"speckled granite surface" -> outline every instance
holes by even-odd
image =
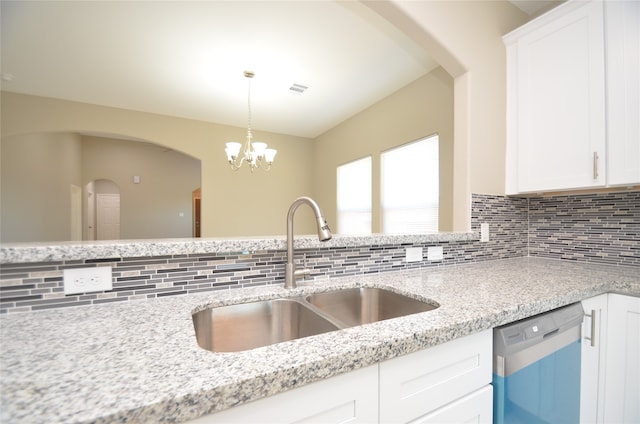
[[[68,260],[158,256],[180,254],[250,252],[273,250],[286,250],[286,236],[274,236],[272,237],[250,237],[229,239],[225,238],[125,240],[115,241],[98,241],[47,243],[18,243],[0,244],[0,264]],[[366,236],[356,236],[336,235],[328,242],[320,242],[316,235],[295,236],[295,249],[308,248],[354,247],[369,245],[395,245],[411,243],[478,240],[478,234],[470,233],[439,233],[416,235],[395,235],[377,234]]]
[[[100,422],[180,422],[388,359],[542,312],[605,292],[611,291],[640,296],[640,273],[638,269],[531,258],[518,258],[465,265],[327,280],[302,285],[293,291],[271,286],[145,301],[44,311],[0,317],[2,341],[0,349],[2,407],[0,421],[9,423]],[[238,353],[215,354],[197,347],[190,313],[207,305],[218,305],[295,295],[341,287],[354,286],[386,287],[414,297],[433,299],[442,306],[433,311],[329,333]]]

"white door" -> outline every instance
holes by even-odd
[[[96,205],[97,240],[116,240],[120,239],[120,194],[97,194]]]

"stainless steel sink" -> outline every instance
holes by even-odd
[[[208,308],[193,314],[193,320],[197,341],[200,347],[215,352],[235,352],[320,334],[341,329],[437,309],[439,305],[418,300],[380,288],[353,288],[314,294],[304,297],[271,300]]]
[[[355,326],[428,311],[435,309],[440,305],[423,302],[388,290],[376,288],[355,288],[315,294],[307,296],[306,300],[323,312],[339,320],[347,326]]]
[[[200,347],[215,352],[235,352],[333,331],[339,328],[297,300],[278,299],[205,309],[193,315],[193,319],[197,341]]]

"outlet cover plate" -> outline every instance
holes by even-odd
[[[65,295],[112,290],[112,269],[109,265],[108,267],[96,267],[82,268],[64,269],[63,273],[64,291]]]
[[[430,261],[442,261],[443,259],[443,247],[441,246],[429,246],[427,252],[427,259]]]
[[[490,238],[489,235],[489,224],[487,223],[481,223],[481,227],[480,225],[481,230],[480,241],[483,242],[488,242]]]
[[[422,247],[409,247],[407,248],[406,249],[406,254],[405,258],[406,262],[418,262],[423,260],[423,252]]]

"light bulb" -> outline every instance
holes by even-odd
[[[264,154],[265,161],[269,164],[271,164],[272,163],[277,152],[277,150],[269,148],[267,149],[265,149]]]
[[[226,145],[225,151],[227,155],[227,157],[229,161],[233,161],[238,155],[241,148],[241,144],[236,142],[227,142]]]

